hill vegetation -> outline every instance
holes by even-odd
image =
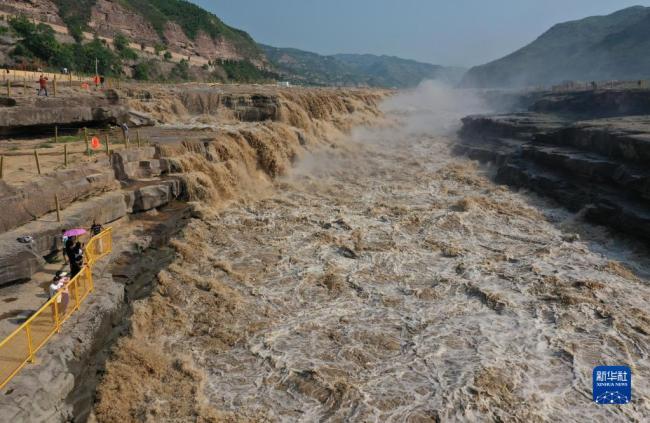
[[[200,30],[213,39],[222,38],[231,42],[244,57],[259,57],[261,52],[254,40],[245,32],[229,26],[224,23],[215,15],[190,2],[183,0],[117,0],[124,6],[144,17],[153,27],[161,38],[165,39],[164,31],[167,23],[172,22],[178,24],[189,39],[196,40]],[[59,9],[62,18],[75,38],[84,30],[89,30],[88,23],[90,19],[90,12],[97,0],[53,0]]]
[[[441,79],[454,84],[459,81],[463,71],[455,68],[449,68],[388,56],[362,55],[343,55],[325,56],[296,49],[274,47],[261,45],[268,58],[284,77],[293,82],[320,85],[367,86],[393,88],[405,88],[417,86],[421,81],[428,79]]]
[[[623,80],[648,79],[650,76],[650,8],[638,6],[619,11],[607,16],[598,16],[556,25],[529,45],[503,58],[487,64],[470,69],[462,82],[462,86],[481,87],[518,87],[555,84],[570,80],[578,81]]]
[[[54,68],[61,68],[65,67],[77,72],[94,73],[95,69],[95,59],[97,59],[99,69],[107,76],[112,76],[121,74],[122,59],[118,52],[113,51],[98,39],[85,43],[77,43],[71,44],[61,43],[56,39],[54,31],[48,24],[35,24],[25,17],[14,18],[9,22],[11,30],[17,39],[15,47],[11,53],[13,57],[21,61],[26,59],[33,62],[38,62]]]
[[[89,42],[61,43],[57,40],[54,30],[47,24],[35,24],[24,16],[9,21],[9,33],[17,39],[11,55],[17,62],[37,64],[44,68],[60,69],[65,67],[74,72],[93,74],[95,70],[95,59],[97,59],[97,68],[102,75],[113,77],[127,77],[126,69],[132,69],[128,74],[139,80],[156,81],[185,81],[197,79],[218,82],[265,82],[275,80],[278,76],[271,72],[259,69],[248,61],[219,61],[200,69],[192,69],[187,61],[183,60],[175,64],[164,62],[163,60],[140,57],[137,52],[130,48],[128,38],[119,33],[114,39],[113,48],[97,37]]]
[[[15,45],[4,51],[15,63],[34,68],[49,68],[55,70],[67,68],[73,72],[93,74],[97,58],[99,73],[106,76],[125,77],[151,81],[178,81],[195,80],[221,82],[269,82],[281,79],[300,84],[328,86],[363,86],[393,88],[406,88],[416,86],[423,80],[434,79],[455,83],[460,79],[461,70],[387,56],[363,55],[343,55],[325,56],[295,49],[283,49],[259,45],[245,32],[226,25],[217,16],[186,0],[109,0],[144,18],[159,35],[160,41],[146,50],[142,40],[128,38],[120,32],[122,27],[98,26],[91,14],[93,7],[98,6],[98,0],[51,0],[58,6],[60,15],[75,40],[63,37],[46,24],[34,24],[29,16],[11,20],[8,29],[0,24],[15,40]],[[184,37],[171,36],[168,45],[165,38],[170,29],[169,23],[173,23],[190,39],[196,41],[204,34],[216,41],[212,47],[204,47],[202,66],[177,59],[169,45],[177,46]],[[243,59],[237,60],[214,59],[211,48],[219,50],[222,40],[227,45],[226,50]],[[94,33],[95,28],[100,28],[94,39],[88,40],[84,32]],[[196,43],[189,51],[182,51],[189,57],[196,53],[195,46],[204,43]],[[99,35],[114,38],[112,43],[104,41]],[[141,44],[143,48],[131,48],[131,42]],[[99,12],[106,13],[106,5]]]

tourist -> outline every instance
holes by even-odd
[[[73,248],[72,255],[72,259],[70,263],[71,271],[71,277],[73,278],[80,272],[83,265],[84,260],[83,253],[83,247],[80,242],[76,242]]]
[[[120,126],[122,130],[124,139],[126,142],[130,141],[129,136],[129,129],[127,124],[126,123],[122,123]]]
[[[70,279],[67,272],[61,271],[56,273],[59,278],[59,283],[60,287],[59,290],[61,294],[58,302],[57,300],[59,310],[59,314],[65,316],[66,310],[69,303],[70,298],[69,294],[68,285]]]
[[[94,219],[90,229],[91,235],[92,237],[99,235],[103,230],[103,228],[101,224],[96,223],[96,219],[95,221]]]
[[[43,94],[47,97],[48,97],[47,84],[48,78],[41,74],[39,80],[37,81],[39,84],[39,90],[37,95],[40,96]]]
[[[65,245],[65,252],[68,258],[68,262],[70,266],[70,270],[71,274],[73,272],[74,258],[74,237],[69,237]]]
[[[62,287],[61,283],[61,278],[58,271],[49,287],[49,293],[48,300],[50,300],[56,296],[58,292]],[[52,309],[52,320],[56,323],[56,308],[53,304]],[[59,304],[61,303],[61,295],[56,299],[56,303]]]
[[[62,241],[62,252],[64,264],[67,264],[68,262],[67,258],[66,247],[69,237],[65,235],[66,230],[64,229],[62,229],[61,239]]]
[[[61,287],[60,282],[61,278],[60,273],[61,275],[61,272],[57,272],[49,286],[49,293],[48,300],[53,298],[57,293]],[[64,273],[67,275],[67,273],[63,272]]]
[[[102,76],[100,76],[100,85],[102,89],[104,88],[105,84],[105,78],[102,74]]]
[[[93,81],[95,85],[95,89],[97,90],[100,83],[100,80],[99,75],[95,75],[95,76]]]

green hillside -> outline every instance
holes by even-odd
[[[362,55],[343,55],[325,56],[296,49],[279,48],[261,45],[267,57],[282,74],[284,78],[296,82],[318,85],[338,85],[351,86],[362,85],[374,87],[405,88],[416,86],[425,79],[440,79],[453,83],[458,82],[463,70],[453,68],[449,68],[388,56]]]
[[[169,22],[173,22],[179,25],[188,38],[195,40],[200,30],[204,32],[214,39],[221,38],[228,40],[246,57],[255,58],[260,56],[261,52],[252,38],[245,32],[229,26],[224,23],[215,15],[190,2],[183,0],[117,0],[124,6],[143,16],[156,30],[164,40],[164,27]],[[90,10],[97,0],[53,0],[59,8],[61,16],[73,33],[88,29],[87,24],[90,18]]]
[[[646,79],[650,77],[650,8],[638,6],[619,11],[607,16],[598,16],[556,25],[529,45],[503,58],[487,64],[470,69],[463,80],[462,85],[474,87],[516,87],[554,84],[569,80],[587,81],[596,80],[627,80]]]

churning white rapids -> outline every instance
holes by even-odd
[[[166,337],[159,348],[187,358],[178,365],[200,383],[200,414],[218,415],[233,421],[374,421],[378,422],[431,421],[647,421],[650,417],[650,323],[647,249],[600,228],[588,225],[556,204],[523,191],[517,192],[490,181],[490,169],[450,153],[454,137],[440,134],[438,122],[429,129],[424,115],[401,129],[357,131],[348,146],[306,157],[290,175],[277,180],[272,194],[232,206],[216,214],[193,220],[178,243],[179,259],[160,280],[175,310],[166,324],[192,328]],[[597,406],[591,399],[592,371],[596,365],[630,365],[633,373],[633,403],[623,406]],[[182,280],[187,286],[175,290],[170,286]],[[400,113],[404,119],[414,110]]]

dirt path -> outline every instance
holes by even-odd
[[[304,160],[291,176],[278,181],[271,198],[242,202],[218,214],[199,214],[184,232],[184,238],[173,242],[179,258],[159,276],[160,285],[151,298],[136,305],[132,335],[122,340],[107,368],[96,413],[99,421],[160,420],[198,416],[236,421],[427,421],[448,420],[553,421],[644,421],[650,417],[649,304],[650,297],[648,253],[642,247],[585,224],[554,204],[495,185],[484,170],[467,160],[450,156],[447,138],[366,133],[358,135],[359,143]],[[598,407],[591,401],[591,373],[594,365],[630,364],[634,377],[634,402],[625,407]]]

